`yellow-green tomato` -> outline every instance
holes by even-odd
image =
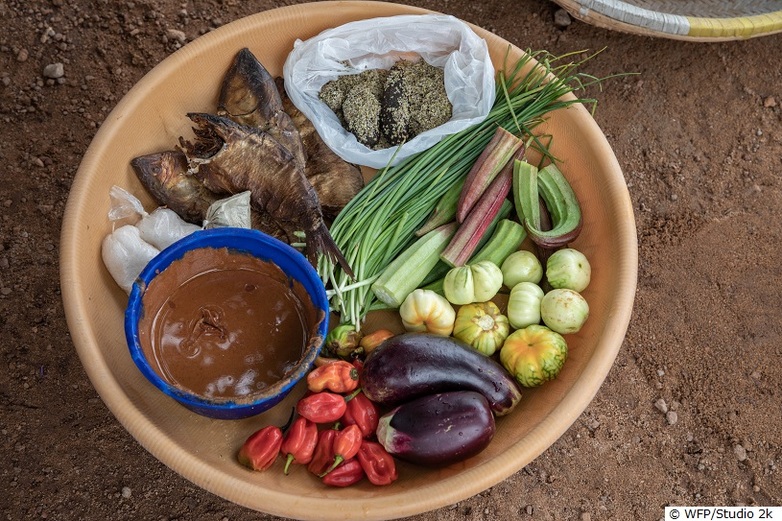
[[[454,304],[461,305],[467,304],[475,302],[475,298],[473,276],[470,266],[463,266],[450,269],[444,279],[443,288],[443,292],[448,301]]]
[[[471,269],[473,274],[474,288],[474,296],[476,302],[484,302],[489,300],[495,296],[503,285],[503,276],[500,268],[494,263],[488,260],[484,260],[471,265]]]
[[[499,267],[491,261],[486,260],[470,265],[451,269],[445,276],[443,287],[443,292],[448,301],[454,304],[461,305],[487,301],[494,297],[502,286],[503,280],[502,273]]]
[[[517,380],[523,387],[535,387],[555,378],[559,374],[568,354],[568,347],[564,338],[559,334],[544,326],[538,325],[533,325],[515,331],[508,336],[500,351],[500,360],[502,364]]]
[[[510,324],[515,329],[520,329],[535,324],[539,324],[541,319],[540,306],[545,293],[537,284],[530,282],[520,282],[512,287],[507,306],[507,313]]]
[[[504,283],[508,288],[512,288],[520,282],[531,282],[537,284],[542,279],[543,273],[542,264],[534,253],[526,250],[520,250],[510,254],[503,262],[501,268]]]
[[[545,294],[541,302],[540,309],[541,317],[546,326],[561,334],[569,334],[579,332],[589,315],[589,307],[587,302],[580,293],[569,289],[554,289]]]
[[[570,289],[577,292],[581,292],[589,285],[591,278],[591,266],[586,256],[579,251],[571,248],[564,248],[554,252],[547,260],[546,275],[548,281],[551,286],[556,289]]]
[[[415,332],[427,332],[444,336],[450,336],[453,330],[456,313],[452,306],[445,298],[431,290],[416,289],[406,297],[399,309],[399,313],[406,331]]]
[[[469,344],[484,355],[491,356],[503,344],[509,333],[509,322],[506,316],[502,315],[498,306],[491,301],[474,303],[461,306],[457,313],[452,336]]]

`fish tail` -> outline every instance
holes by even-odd
[[[321,253],[339,264],[345,273],[352,278],[355,278],[354,272],[331,236],[325,224],[321,224],[319,228],[307,234],[305,253],[308,259],[316,265],[317,253]]]

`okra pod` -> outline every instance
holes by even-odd
[[[419,287],[426,276],[438,262],[439,256],[453,236],[457,226],[456,223],[450,223],[433,230],[417,240],[386,267],[377,280],[372,284],[371,288],[377,298],[384,303],[392,307],[399,307],[410,292]]]
[[[552,224],[552,229],[547,231],[542,230],[538,227],[530,226],[525,218],[525,225],[531,238],[537,245],[547,248],[555,248],[564,246],[576,239],[580,233],[582,225],[582,215],[579,202],[571,186],[558,168],[552,163],[540,170],[537,177],[537,185],[541,196],[551,216]]]
[[[415,235],[420,237],[440,226],[449,223],[453,221],[456,215],[457,204],[465,181],[463,180],[453,184],[442,196],[438,202],[429,218],[420,229],[415,232]]]

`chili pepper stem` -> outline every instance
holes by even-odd
[[[335,469],[338,465],[344,461],[344,458],[340,455],[336,455],[335,458],[334,462],[332,464],[326,471],[319,475],[321,478],[325,476]]]
[[[362,391],[362,390],[361,386],[354,391],[344,397],[345,402],[347,402],[351,400],[356,396]]]
[[[288,454],[286,460],[284,468],[284,474],[287,475],[289,474],[289,470],[290,466],[294,460],[295,458],[293,454]]]

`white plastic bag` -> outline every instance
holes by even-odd
[[[310,119],[325,143],[337,154],[348,162],[378,168],[397,163],[415,153],[427,149],[445,137],[482,121],[488,114],[495,100],[495,84],[494,71],[486,42],[475,34],[465,23],[450,15],[427,14],[423,15],[403,15],[352,22],[326,31],[306,41],[297,40],[283,68],[286,92],[298,109]],[[325,83],[343,75],[355,74],[369,69],[390,68],[403,53],[417,53],[430,64],[444,69],[446,91],[453,108],[453,116],[449,122],[421,134],[403,145],[382,150],[373,150],[359,143],[355,136],[343,128],[335,114],[317,96]]]
[[[142,239],[160,250],[162,250],[182,238],[202,228],[194,224],[188,223],[172,210],[164,207],[159,207],[149,214],[144,216],[136,225],[139,230]]]
[[[110,190],[111,205],[108,214],[109,220],[115,223],[127,219],[130,223],[134,223],[139,229],[141,239],[161,250],[172,244],[178,240],[202,228],[196,225],[188,223],[172,210],[162,207],[157,208],[151,213],[147,213],[139,199],[121,187],[114,185]]]
[[[182,238],[203,228],[196,225],[188,223],[172,210],[162,207],[157,208],[151,213],[146,212],[140,200],[127,191],[115,185],[110,190],[111,205],[107,216],[114,226],[122,222],[126,223],[115,229],[103,239],[101,253],[103,261],[116,283],[129,294],[135,280],[149,261],[162,250]]]
[[[158,254],[159,250],[142,239],[138,227],[128,224],[118,228],[104,238],[101,251],[104,264],[115,281],[126,293],[130,293],[133,283],[149,261]]]

